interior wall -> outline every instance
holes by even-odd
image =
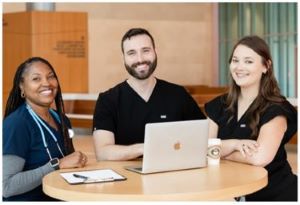
[[[123,64],[120,42],[123,35],[127,30],[133,27],[142,27],[148,29],[155,39],[158,58],[158,65],[155,73],[156,77],[172,82],[184,85],[189,84],[202,84],[213,85],[217,76],[213,75],[217,69],[213,60],[215,55],[213,48],[216,43],[213,38],[213,27],[215,22],[213,14],[214,3],[56,3],[56,11],[83,11],[88,12],[89,64],[88,68],[89,78],[89,93],[96,93],[106,90],[111,87],[127,78],[127,73]],[[25,3],[3,3],[3,12],[16,12],[25,10]]]

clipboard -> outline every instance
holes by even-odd
[[[70,184],[73,185],[80,184],[99,183],[107,182],[122,181],[127,179],[127,178],[119,174],[113,170],[111,169],[99,169],[97,170],[90,170],[86,171],[70,172],[60,173],[60,174],[64,179],[66,181]]]

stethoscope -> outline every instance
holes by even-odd
[[[48,127],[33,110],[26,102],[26,107],[29,113],[39,128],[43,142],[45,148],[50,159],[51,160],[53,159],[50,153],[47,142],[46,141],[44,131],[42,128],[42,126],[46,129],[51,136],[54,141],[55,142],[57,147],[60,152],[60,153],[64,158],[64,155],[61,149],[61,148],[58,143],[57,139],[53,133]],[[61,123],[58,115],[54,110],[50,109],[49,108],[50,113],[54,116],[59,123]],[[69,133],[70,137],[73,137],[74,133],[74,131],[70,129],[69,128]]]

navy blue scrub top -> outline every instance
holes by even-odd
[[[23,171],[35,169],[48,163],[50,159],[44,146],[39,127],[38,126],[29,113],[26,107],[25,103],[12,113],[4,119],[3,124],[3,155],[15,155],[25,159],[25,163]],[[46,141],[52,158],[63,158],[56,144],[47,130],[44,127],[43,129]],[[44,121],[45,123],[55,136],[64,154],[66,153],[64,147],[63,138],[61,134],[61,130],[56,130],[50,126]],[[35,199],[30,197],[30,192],[20,195],[9,197],[11,199],[19,200]],[[58,128],[61,129],[61,125],[53,115]],[[70,122],[66,120],[67,125],[70,127]],[[37,191],[42,193],[41,186]],[[31,193],[31,195],[37,196],[37,193]]]

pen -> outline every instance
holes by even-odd
[[[89,177],[77,174],[73,174],[74,177],[79,178],[86,180],[90,179],[89,178]]]
[[[91,179],[89,180],[99,181],[103,181],[107,182],[110,181],[114,181],[114,178],[112,177],[97,179],[92,179],[89,177],[82,175],[77,174],[73,174],[74,177],[79,178],[86,180]]]

